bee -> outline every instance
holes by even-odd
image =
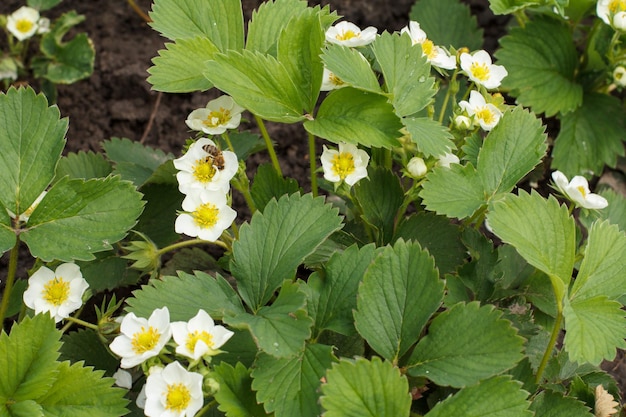
[[[207,161],[211,161],[214,166],[220,171],[224,169],[225,163],[223,155],[220,149],[213,145],[208,144],[203,146],[203,150],[209,154],[207,157]]]

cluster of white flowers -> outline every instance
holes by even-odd
[[[187,322],[170,322],[169,310],[165,307],[153,311],[148,319],[138,317],[132,313],[127,314],[122,320],[119,334],[110,345],[110,350],[121,358],[121,370],[116,373],[116,383],[129,389],[132,382],[131,375],[123,370],[142,364],[148,359],[158,356],[172,337],[177,345],[175,353],[193,361],[219,354],[219,349],[232,337],[233,332],[220,325],[216,325],[210,315],[203,310],[199,310],[197,314]],[[164,367],[154,366],[149,369],[149,374],[138,403],[144,410],[145,415],[150,417],[171,416],[185,416],[192,417],[203,406],[203,377],[201,373],[187,371],[177,360]]]
[[[219,149],[215,142],[207,138],[200,138],[190,147],[184,155],[174,161],[174,166],[179,170],[177,177],[180,192],[186,195],[182,203],[183,212],[176,219],[175,232],[209,241],[216,241],[232,223],[236,217],[236,213],[228,204],[228,194],[230,190],[230,181],[236,174],[239,167],[237,157],[233,152]],[[235,128],[239,125],[243,108],[236,104],[230,96],[221,96],[220,98],[210,101],[205,108],[197,109],[191,113],[185,123],[192,129],[212,135],[223,134],[226,130]]]
[[[14,37],[20,41],[30,38],[36,34],[41,34],[49,31],[50,20],[46,18],[41,18],[38,10],[27,6],[23,6],[7,17],[6,28]]]
[[[351,186],[361,179],[367,177],[367,167],[370,157],[364,150],[358,149],[356,145],[340,142],[338,146],[338,150],[332,149],[328,149],[324,144],[321,159],[325,179],[331,182],[336,183],[344,182]]]

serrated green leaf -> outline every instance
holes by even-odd
[[[300,0],[274,0],[261,3],[257,10],[253,11],[251,20],[248,26],[248,33],[246,43],[246,49],[275,55],[278,38],[283,29],[291,19],[304,11],[307,7],[307,2]]]
[[[476,50],[482,48],[483,38],[483,30],[479,28],[475,17],[471,15],[468,5],[462,3],[457,0],[420,0],[415,3],[410,12],[410,19],[418,22],[429,38],[437,45],[445,47],[454,46],[457,50],[462,47],[466,47],[470,50]]]
[[[149,15],[152,20],[150,26],[165,37],[172,40],[183,38],[206,37],[222,52],[229,50],[242,50],[244,43],[244,27],[241,0],[213,0],[209,2],[193,0],[156,0]]]
[[[359,206],[362,208],[362,219],[370,225],[374,226],[378,233],[378,241],[383,245],[391,242],[395,227],[397,214],[404,200],[404,191],[401,186],[399,178],[390,170],[380,167],[368,169],[368,177],[361,180],[353,187],[354,197]]]
[[[617,348],[626,349],[626,313],[622,310],[619,302],[610,300],[605,296],[597,296],[580,300],[575,299],[570,302],[566,297],[564,301],[563,313],[565,320],[565,328],[566,332],[564,342],[565,349],[569,354],[571,360],[581,363],[585,361],[597,366],[603,359],[611,360],[615,357]]]
[[[514,96],[520,104],[530,107],[536,114],[543,113],[549,117],[559,113],[564,114],[574,110],[582,104],[583,96],[582,86],[574,81],[574,77],[578,62],[578,55],[568,26],[555,19],[540,18],[531,20],[524,28],[513,28],[509,34],[500,40],[500,48],[495,55],[508,72],[502,83],[502,87],[510,90],[510,94]]]
[[[275,301],[269,306],[261,307],[255,314],[241,313],[235,316],[223,317],[226,323],[237,328],[248,328],[252,334],[260,350],[276,357],[287,357],[295,355],[304,349],[305,340],[311,336],[312,319],[308,317],[304,308],[306,303],[306,296],[300,289],[298,284],[285,281]]]
[[[174,43],[165,43],[166,48],[159,51],[159,56],[152,59],[153,66],[148,69],[149,76],[147,80],[154,90],[172,93],[180,93],[209,90],[213,85],[203,74],[205,61],[212,59],[219,50],[210,39],[203,37],[195,37],[188,39],[179,39]]]
[[[128,261],[122,258],[114,251],[108,251],[96,254],[96,258],[88,262],[77,262],[80,268],[84,278],[89,284],[89,289],[96,293],[107,290],[113,290],[120,287],[136,284],[140,277],[139,272],[128,268]]]
[[[0,176],[0,204],[14,213],[20,214],[27,210],[35,200],[49,184],[54,176],[55,167],[65,144],[65,135],[68,125],[67,119],[61,119],[57,106],[48,107],[47,99],[42,95],[36,95],[32,88],[10,89],[4,94],[0,94],[0,165],[2,169]]]
[[[8,416],[13,417],[44,417],[43,408],[36,401],[30,400],[20,401],[12,403],[7,406],[6,410],[8,410]],[[0,415],[5,416],[3,409],[0,409]]]
[[[80,178],[84,179],[103,178],[109,175],[112,171],[112,165],[105,159],[104,155],[99,153],[79,151],[78,153],[68,153],[68,155],[61,158],[56,168],[55,179],[57,181],[66,176],[72,179]]]
[[[224,352],[212,358],[212,364],[217,365],[223,362],[230,364],[241,362],[246,367],[252,367],[258,353],[258,349],[251,334],[247,329],[241,330],[231,328],[230,330],[234,332],[234,335],[219,349]]]
[[[54,384],[38,401],[44,409],[45,415],[71,417],[83,417],[87,415],[94,417],[115,417],[126,414],[127,410],[125,407],[129,401],[124,398],[126,390],[112,387],[114,378],[102,378],[103,371],[94,371],[89,367],[84,367],[79,363],[70,366],[68,362],[61,362],[59,366],[59,374]]]
[[[590,417],[590,410],[583,402],[579,401],[574,398],[562,395],[562,394],[550,391],[543,391],[535,397],[530,407],[530,410],[535,412],[535,417],[548,417],[557,416],[580,417]]]
[[[306,130],[314,135],[327,139],[335,143],[344,142],[361,144],[365,146],[390,148],[399,145],[400,131],[402,125],[399,118],[394,114],[393,107],[389,104],[384,96],[357,90],[351,87],[344,87],[330,93],[322,103],[314,120],[305,120],[304,125]]]
[[[348,335],[355,333],[352,312],[356,308],[358,287],[366,270],[375,257],[377,250],[373,243],[359,248],[354,244],[343,251],[335,253],[326,264],[324,274],[317,273],[308,278],[308,285],[319,291],[319,298],[314,302],[309,300],[308,305],[310,310],[312,302],[315,306],[315,328],[318,332],[327,329],[343,334]]]
[[[226,315],[234,315],[244,312],[240,299],[227,281],[217,273],[215,278],[205,273],[197,271],[194,275],[180,272],[179,277],[169,276],[163,277],[159,280],[152,280],[149,285],[144,285],[141,289],[133,292],[133,297],[127,299],[127,311],[134,313],[139,317],[148,317],[157,308],[168,306],[171,321],[186,321],[195,316],[200,309],[205,310],[213,319],[221,319]]]
[[[490,305],[480,307],[478,301],[467,304],[458,304],[436,317],[430,325],[428,334],[418,343],[409,360],[409,374],[413,376],[424,376],[440,385],[462,388],[473,385],[484,379],[494,376],[514,367],[523,357],[523,347],[524,339],[518,335],[511,322],[502,318],[502,313]],[[453,338],[455,343],[449,343]],[[458,331],[465,328],[464,332]]]
[[[268,203],[263,213],[255,212],[249,225],[245,223],[240,229],[239,239],[233,243],[233,258],[231,262],[231,272],[236,279],[239,293],[246,304],[256,311],[268,301],[284,279],[294,276],[296,268],[332,233],[341,228],[341,219],[338,215],[338,210],[325,203],[322,198],[314,198],[309,194],[302,196],[295,194],[289,196],[284,196],[277,201],[273,200]]]
[[[474,167],[470,164],[464,166],[459,164],[451,164],[449,168],[445,167],[437,167],[427,174],[427,180],[423,185],[420,195],[427,209],[449,217],[456,217],[460,219],[470,216],[484,204],[485,197],[483,188],[478,173]]]
[[[417,146],[418,150],[426,156],[441,156],[457,148],[453,141],[453,136],[447,127],[442,125],[433,119],[422,117],[417,118],[406,117],[401,120],[410,135],[411,139]]]
[[[418,112],[424,108],[432,101],[436,91],[434,87],[435,79],[429,75],[431,67],[426,56],[424,56],[420,45],[412,45],[412,41],[406,36],[386,32],[378,36],[372,46],[372,50],[381,68],[389,96],[390,101],[394,107],[397,115],[401,117],[408,116]]]
[[[175,222],[177,215],[177,210],[180,210],[184,195],[179,192],[177,184],[161,184],[149,183],[141,186],[141,191],[146,204],[141,216],[134,229],[148,236],[158,247],[162,248],[178,240],[180,236],[175,230]]]
[[[498,376],[481,382],[476,385],[462,389],[452,396],[438,403],[425,417],[447,417],[457,415],[465,417],[530,417],[534,414],[528,410],[530,404],[526,399],[529,393],[521,389],[521,383],[504,376]]]
[[[245,50],[241,52],[229,51],[224,54],[216,54],[214,60],[206,61],[204,75],[219,89],[230,95],[237,103],[263,119],[285,123],[294,123],[304,119],[303,110],[306,104],[303,100],[298,89],[287,67],[271,56]]]
[[[621,231],[626,232],[626,197],[610,188],[599,190],[598,194],[608,200],[608,207],[601,210],[584,210],[579,213],[579,218],[582,224],[588,229],[589,229],[595,220],[607,220],[612,224],[617,225]]]
[[[63,179],[52,187],[33,212],[28,222],[28,229],[23,231],[21,238],[29,247],[32,255],[49,262],[54,259],[66,261],[77,260],[89,260],[94,258],[93,253],[111,249],[111,245],[123,238],[127,232],[135,223],[143,208],[141,196],[129,182],[123,182],[117,177],[109,177],[104,179],[93,179],[88,181]]]
[[[223,362],[213,368],[209,376],[213,378],[220,384],[220,389],[214,394],[215,399],[218,403],[218,408],[225,413],[227,417],[253,417],[265,415],[262,406],[256,402],[256,399],[251,387],[252,379],[246,367],[239,362],[233,367],[229,364]]]
[[[373,71],[368,61],[363,54],[356,49],[336,44],[329,44],[323,50],[321,57],[327,69],[340,79],[344,83],[360,90],[376,93],[382,93],[376,74]]]
[[[461,230],[459,226],[450,222],[448,218],[429,212],[420,212],[403,219],[399,224],[394,237],[394,241],[400,238],[407,240],[414,240],[418,242],[422,248],[426,249],[435,260],[435,264],[439,270],[440,275],[453,272],[467,258],[467,250],[461,241],[460,234]]]
[[[66,334],[61,338],[63,343],[61,347],[59,360],[64,361],[68,360],[73,363],[84,361],[84,365],[88,366],[92,366],[97,369],[105,371],[107,376],[111,376],[118,370],[120,362],[118,358],[114,357],[103,343],[96,331],[89,329],[84,329]]]
[[[333,361],[332,347],[318,344],[306,346],[305,350],[300,355],[289,358],[277,358],[261,353],[257,359],[252,374],[253,378],[252,389],[256,391],[258,400],[264,404],[265,410],[269,413],[273,412],[276,417],[315,417],[320,415],[319,390],[322,378]]]
[[[161,150],[148,147],[138,142],[132,141],[126,138],[120,138],[114,137],[109,140],[103,142],[102,146],[105,151],[108,158],[115,164],[113,173],[121,175],[122,179],[130,181],[134,183],[138,188],[142,185],[149,179],[156,169],[169,160],[174,158],[172,154],[166,154]]]
[[[0,331],[0,369],[4,370],[0,374],[0,410],[2,410],[9,400],[14,401],[20,401],[36,399],[45,394],[54,383],[59,373],[57,359],[60,346],[61,332],[56,329],[54,322],[48,314],[38,314],[32,318],[26,317],[23,321],[14,323],[8,336],[4,331]]]
[[[515,247],[525,260],[551,277],[553,284],[558,291],[556,295],[557,299],[561,299],[565,293],[565,289],[570,283],[575,257],[576,245],[576,233],[574,220],[569,214],[566,206],[560,205],[552,195],[546,200],[534,191],[530,195],[521,189],[518,196],[510,194],[494,204],[492,209],[487,218],[490,226],[498,237]]]
[[[399,240],[393,247],[387,246],[376,258],[367,270],[358,291],[357,309],[354,313],[355,327],[373,349],[387,360],[397,362],[418,339],[423,328],[431,316],[440,306],[444,293],[444,283],[439,278],[439,273],[435,267],[433,258],[416,243]]]
[[[292,178],[286,178],[279,175],[271,164],[265,164],[258,167],[250,191],[253,200],[258,210],[263,212],[265,207],[272,198],[279,199],[284,195],[288,195],[293,194],[301,190],[296,180]]]
[[[332,368],[327,372],[327,382],[321,386],[323,394],[320,400],[325,410],[323,417],[409,417],[411,401],[407,379],[389,362],[383,362],[379,357],[373,357],[370,361],[360,357],[355,360],[342,360],[338,363],[333,364]]]
[[[591,93],[584,96],[582,106],[572,112],[561,117],[561,126],[552,151],[552,167],[561,171],[570,177],[586,172],[601,174],[604,166],[615,167],[618,156],[624,156],[624,126],[623,110],[620,100],[609,95],[597,93]]]
[[[519,181],[540,163],[546,152],[547,147],[545,129],[541,121],[528,111],[518,106],[513,111],[505,113],[497,125],[488,134],[479,153],[477,169],[482,180],[484,189],[489,196],[493,196],[499,193],[509,193]]]
[[[489,0],[490,8],[494,14],[498,15],[507,14],[511,14],[519,10],[521,10],[530,6],[537,5],[541,4],[541,0]]]

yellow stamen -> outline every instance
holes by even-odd
[[[489,125],[495,122],[496,121],[496,117],[494,113],[488,107],[485,107],[478,109],[475,114],[477,118],[484,121],[484,123]]]
[[[335,174],[339,176],[342,181],[349,175],[355,171],[355,167],[353,155],[350,153],[344,152],[335,155],[332,160],[332,169]]]
[[[188,407],[191,400],[190,390],[182,383],[177,383],[175,384],[167,384],[166,402],[165,407],[168,410],[174,410],[180,413]]]
[[[160,338],[160,333],[150,325],[147,330],[143,325],[140,331],[133,334],[131,342],[132,348],[135,353],[140,354],[154,349],[158,342]]]
[[[210,128],[214,128],[221,125],[225,124],[229,121],[231,117],[230,115],[230,111],[221,107],[219,110],[210,112],[206,119],[202,123],[206,126]]]
[[[61,277],[57,277],[47,282],[44,286],[43,294],[43,298],[49,303],[56,306],[59,306],[65,302],[69,298],[70,288],[70,283],[66,281]]]
[[[190,352],[194,352],[197,342],[200,341],[204,342],[211,349],[214,345],[213,340],[213,336],[209,333],[205,331],[199,332],[200,331],[195,331],[188,334],[186,346]]]
[[[355,33],[355,32],[351,30],[347,30],[347,31],[340,33],[337,34],[336,37],[337,40],[344,41],[354,38],[356,38],[360,37],[360,33]]]
[[[345,84],[342,80],[333,73],[330,73],[329,78],[330,82],[336,86],[340,86],[344,84]]]
[[[35,23],[30,20],[26,19],[21,19],[17,21],[15,26],[17,30],[18,31],[22,33],[27,33],[33,29],[34,24]]]
[[[426,39],[421,45],[422,45],[422,50],[424,55],[430,60],[436,58],[438,54],[433,42],[430,40]]]
[[[202,228],[209,228],[214,227],[218,220],[219,209],[214,205],[210,203],[206,203],[199,206],[192,214],[193,219],[198,226]]]
[[[587,194],[587,193],[584,187],[583,186],[579,186],[577,187],[576,187],[581,194],[583,198],[586,198]]]
[[[477,79],[481,81],[484,81],[488,79],[490,74],[490,70],[486,63],[482,63],[475,62],[471,64],[470,70],[473,76]]]
[[[193,172],[194,178],[198,181],[202,183],[207,183],[211,182],[213,178],[216,173],[216,169],[214,167],[212,158],[201,158],[203,159],[196,160],[196,164],[193,168]]]
[[[626,0],[613,0],[609,3],[608,7],[609,11],[613,14],[620,12],[626,11]]]

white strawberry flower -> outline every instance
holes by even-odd
[[[401,34],[406,33],[411,39],[413,45],[420,44],[421,46],[423,55],[426,56],[431,65],[448,70],[456,69],[456,57],[452,56],[444,48],[435,45],[432,41],[428,39],[426,33],[421,28],[418,22],[414,21],[410,21],[408,25],[401,30]]]
[[[438,157],[438,165],[446,168],[450,168],[451,164],[458,164],[460,163],[460,159],[454,154],[450,152],[449,152]]]
[[[323,74],[322,83],[320,91],[329,91],[341,88],[347,85],[338,77],[331,71],[324,67]]]
[[[483,130],[488,131],[492,130],[498,123],[503,113],[494,105],[490,103],[486,103],[486,101],[482,94],[475,90],[471,90],[468,102],[464,100],[459,102],[461,109],[466,112],[468,116],[473,117],[479,124]]]
[[[331,182],[338,183],[342,181],[351,186],[361,179],[367,177],[367,167],[369,160],[369,156],[364,150],[358,149],[355,145],[342,142],[338,144],[338,150],[328,149],[324,144],[321,159],[325,179]]]
[[[202,408],[204,401],[204,396],[202,388],[203,376],[199,373],[188,371],[177,362],[172,362],[164,368],[156,368],[151,370],[145,385],[145,401],[144,414],[149,417],[193,417]]]
[[[493,64],[489,53],[483,50],[480,50],[470,55],[469,53],[462,53],[460,57],[460,62],[461,68],[467,75],[471,81],[488,89],[493,89],[499,87],[503,78],[509,74],[503,66]]]
[[[605,23],[621,31],[626,31],[626,1],[622,0],[599,0],[596,9],[597,16],[601,18]]]
[[[220,352],[219,348],[227,342],[234,333],[220,325],[215,325],[214,321],[208,313],[203,310],[199,310],[197,314],[187,322],[175,322],[171,324],[174,340],[177,344],[176,353],[197,360],[206,355],[214,355]]]
[[[237,215],[236,211],[228,206],[226,195],[218,191],[204,191],[200,192],[192,193],[186,196],[182,203],[183,212],[179,214],[175,222],[175,229],[176,233],[181,233],[191,237],[197,237],[201,239],[214,242],[218,240],[224,231],[230,227]]]
[[[39,27],[38,23],[40,19],[40,13],[35,9],[27,6],[23,6],[7,17],[6,28],[12,35],[20,41],[22,41],[31,37],[37,33]]]
[[[241,114],[245,109],[237,104],[230,96],[224,95],[216,99],[209,101],[205,108],[195,109],[189,115],[186,121],[187,126],[192,130],[201,131],[210,135],[218,135],[223,133],[230,129],[234,129],[239,126],[241,119]]]
[[[552,178],[558,191],[564,196],[576,204],[576,206],[582,207],[588,209],[602,209],[608,206],[608,202],[604,197],[590,192],[588,183],[585,177],[581,176],[574,176],[571,181],[561,172],[557,170],[552,173]]]
[[[377,29],[371,26],[362,30],[354,24],[346,21],[342,21],[331,27],[325,32],[325,37],[328,42],[349,47],[355,47],[368,45],[376,39],[377,33]]]

